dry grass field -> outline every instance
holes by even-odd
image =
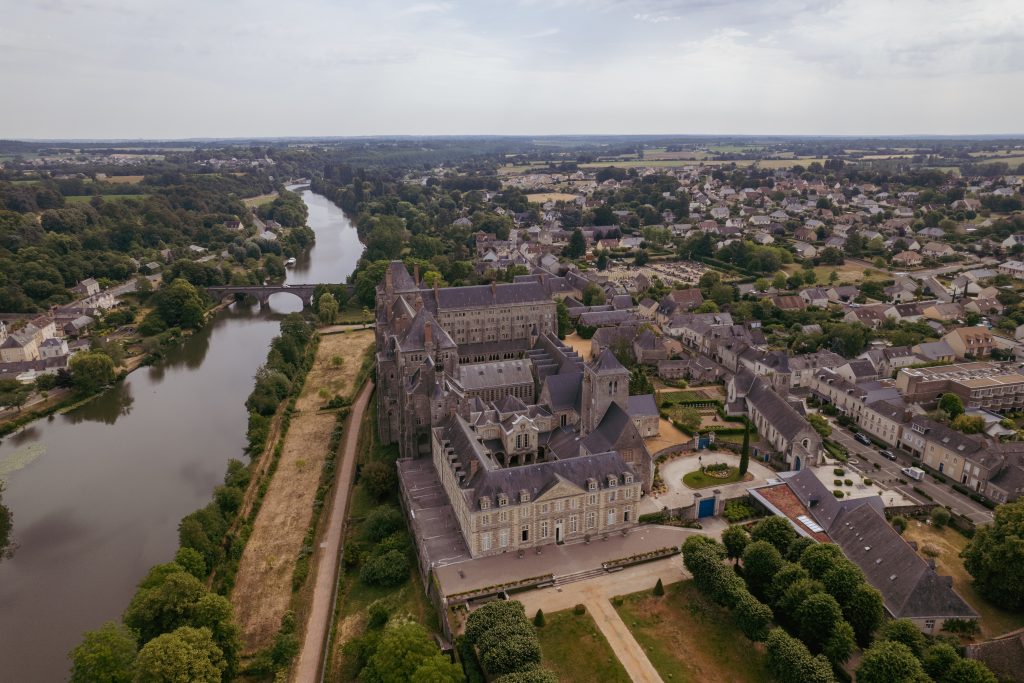
[[[241,201],[248,207],[253,208],[274,201],[278,196],[276,192],[257,196],[256,197],[246,198]]]
[[[113,184],[123,184],[132,185],[140,183],[144,180],[144,175],[126,175],[124,176],[109,176],[103,181]]]
[[[568,202],[574,201],[578,195],[558,192],[549,192],[547,193],[543,193],[529,194],[526,196],[528,201],[533,204],[543,204],[550,201],[557,202],[561,201]]]
[[[336,416],[333,411],[318,411],[327,400],[320,393],[324,388],[330,397],[337,393],[350,394],[366,348],[374,342],[373,330],[361,330],[349,333],[324,336],[320,341],[315,361],[296,404],[277,468],[267,490],[241,560],[232,597],[236,620],[241,629],[245,652],[251,652],[270,644],[292,599],[292,575],[312,514],[312,507]]]

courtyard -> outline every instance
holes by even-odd
[[[696,494],[702,492],[685,485],[682,480],[685,475],[699,469],[704,464],[724,463],[732,467],[738,467],[740,456],[731,452],[704,450],[695,452],[663,462],[659,466],[659,472],[667,488],[665,492],[644,497],[640,502],[639,509],[641,514],[657,512],[665,508],[672,510],[687,507],[693,504]],[[724,483],[720,487],[702,489],[704,498],[713,490],[720,490],[720,497],[724,499],[739,497],[745,494],[748,488],[761,485],[775,476],[774,471],[751,458],[748,467],[749,480]]]

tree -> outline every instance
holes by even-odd
[[[955,663],[961,659],[960,655],[954,647],[947,643],[937,643],[930,648],[923,659],[922,664],[926,674],[936,681],[942,681],[945,674]]]
[[[114,364],[110,357],[103,353],[90,351],[77,353],[70,359],[69,364],[71,370],[75,388],[82,394],[92,394],[114,382],[115,377]]]
[[[882,597],[879,591],[868,584],[862,583],[856,587],[851,595],[843,605],[844,616],[853,628],[857,643],[864,647],[871,641],[872,636],[884,618],[884,605]]]
[[[135,666],[134,683],[181,683],[185,681],[192,683],[221,683],[226,666],[222,651],[215,644],[209,629],[184,626],[169,633],[162,634],[150,641],[139,651]]]
[[[318,319],[321,325],[328,325],[333,324],[337,317],[339,310],[339,306],[337,301],[330,292],[322,294],[318,300],[318,312],[317,310]]]
[[[738,599],[732,614],[737,625],[746,637],[753,641],[763,641],[767,636],[773,616],[770,607],[760,601],[748,592],[744,592]]]
[[[431,661],[441,655],[424,626],[409,621],[395,624],[389,624],[385,629],[375,650],[359,678],[366,683],[390,683],[400,681],[415,681],[419,680],[458,683],[462,680],[461,667],[449,663],[449,667],[441,667],[439,662]],[[441,677],[420,678],[418,674],[421,667],[425,667],[423,675],[430,671],[437,674]]]
[[[769,668],[780,683],[831,683],[835,680],[827,660],[813,657],[803,643],[779,628],[773,628],[769,632],[765,641]]]
[[[186,547],[180,547],[175,556],[174,563],[180,566],[190,574],[200,580],[204,580],[208,574],[205,561],[203,557],[199,552],[192,548]]]
[[[367,585],[380,586],[396,586],[405,581],[409,573],[409,564],[405,553],[398,550],[389,550],[380,555],[374,556],[366,560],[359,572],[360,581]]]
[[[370,511],[366,516],[361,527],[363,535],[371,542],[379,542],[405,526],[405,520],[400,510],[391,505],[381,505]]]
[[[744,421],[744,434],[741,449],[741,454],[739,468],[739,474],[742,478],[747,472],[749,465],[750,428],[749,422]]]
[[[903,618],[888,622],[882,627],[878,635],[878,640],[897,642],[902,644],[910,650],[916,658],[921,658],[927,646],[927,641],[924,635],[910,619]]]
[[[817,432],[823,437],[828,437],[832,432],[832,428],[828,421],[822,416],[818,414],[810,414],[808,417],[808,421],[815,430]]]
[[[752,593],[759,596],[763,596],[767,587],[775,575],[783,565],[783,559],[777,548],[765,540],[755,540],[747,545],[743,551],[742,556],[744,576]]]
[[[834,666],[840,666],[848,660],[856,649],[855,635],[851,625],[846,620],[840,620],[836,624],[832,632],[824,644],[823,653]]]
[[[505,638],[481,652],[481,662],[490,674],[499,676],[530,668],[539,664],[541,660],[541,652],[539,643],[535,634],[531,636],[523,635],[515,635]]]
[[[977,660],[965,659],[958,659],[939,680],[943,683],[998,683],[998,679],[988,668],[985,664]]]
[[[397,476],[395,466],[382,460],[373,460],[361,467],[359,473],[359,480],[371,496],[379,501],[397,489]]]
[[[466,622],[465,636],[471,645],[476,645],[478,640],[486,633],[494,628],[500,623],[519,620],[526,621],[525,611],[521,602],[496,600],[488,603],[471,613]]]
[[[789,587],[798,581],[809,578],[805,569],[795,562],[785,562],[772,579],[766,591],[766,597],[771,604],[775,604]]]
[[[861,570],[853,563],[846,559],[837,563],[825,572],[820,579],[828,592],[842,605],[846,605],[858,587],[864,583],[865,579]]]
[[[1024,499],[996,507],[993,524],[980,526],[961,554],[964,559],[964,566],[974,579],[974,585],[985,597],[1007,609],[1018,610],[1024,607],[1024,544],[1021,540],[1024,536]]]
[[[565,339],[566,336],[571,333],[573,329],[567,306],[560,299],[556,304],[557,324],[557,335],[559,339]]]
[[[133,597],[124,615],[124,624],[139,633],[141,643],[145,643],[161,634],[167,633],[187,624],[192,615],[195,605],[207,592],[205,587],[200,581],[177,565],[172,564],[154,567]]]
[[[5,486],[4,480],[0,479],[0,560],[10,555],[11,551],[11,533],[13,526],[13,516],[9,508],[3,504],[2,496]]]
[[[152,298],[156,314],[168,327],[197,328],[204,322],[205,310],[202,296],[193,284],[182,278],[177,278],[154,294]]]
[[[789,545],[797,536],[787,519],[781,517],[771,516],[760,521],[754,528],[751,535],[754,541],[764,540],[772,544],[780,553],[785,552]]]
[[[750,536],[742,526],[734,525],[729,527],[722,532],[722,541],[726,548],[727,555],[730,559],[737,560],[742,556],[745,548],[750,542]]]
[[[0,407],[15,407],[19,413],[22,407],[28,400],[32,392],[32,387],[13,379],[11,380],[0,380]]]
[[[883,641],[875,644],[865,652],[856,673],[857,683],[892,683],[896,681],[910,683],[925,683],[929,680],[916,656],[907,646],[899,642]]]
[[[108,621],[97,630],[86,632],[81,643],[71,652],[70,657],[72,661],[71,683],[128,683],[132,680],[133,666],[138,650],[137,635],[127,627],[114,621]]]
[[[951,393],[945,393],[940,399],[938,405],[939,409],[947,413],[951,420],[964,413],[964,406],[962,400],[958,395]]]
[[[821,579],[828,571],[846,561],[845,557],[839,547],[830,543],[820,543],[807,548],[801,556],[799,562],[808,572],[812,579]]]
[[[575,228],[571,234],[568,244],[563,251],[563,255],[571,259],[581,258],[586,252],[586,244],[584,236],[582,232],[579,228]]]
[[[646,370],[643,366],[639,365],[631,371],[629,383],[629,395],[635,395],[654,394],[654,386],[647,374]]]
[[[794,616],[799,629],[799,636],[812,652],[821,652],[842,618],[842,611],[837,601],[830,595],[826,593],[820,593],[810,596],[799,605]],[[850,639],[852,644],[853,635],[851,630]]]
[[[984,418],[980,416],[971,416],[964,414],[959,414],[952,421],[951,426],[955,429],[967,434],[979,434],[984,432],[985,426]]]
[[[545,619],[544,614],[542,609],[538,609],[533,621],[534,626],[539,627],[543,627],[545,624]]]
[[[508,674],[496,679],[494,683],[559,683],[559,679],[557,675],[551,671],[546,669],[535,668],[534,669]]]
[[[594,306],[603,305],[606,300],[604,290],[594,283],[589,283],[584,288],[582,292],[582,303],[586,306]]]

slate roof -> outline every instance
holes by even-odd
[[[398,292],[412,291],[418,289],[417,285],[408,272],[404,264],[399,261],[393,261],[388,266],[388,272],[390,273],[394,290]]]
[[[589,367],[598,375],[615,374],[628,374],[628,370],[619,362],[611,351],[607,348],[602,351],[598,357]]]
[[[659,417],[659,411],[653,394],[646,394],[642,395],[632,395],[628,397],[626,412],[632,417]]]
[[[580,410],[581,388],[582,375],[578,373],[563,373],[548,376],[544,381],[551,409],[557,411],[571,409]]]
[[[399,342],[400,349],[404,352],[423,350],[425,346],[425,327],[430,324],[435,349],[447,349],[458,348],[455,343],[444,329],[434,318],[427,309],[423,308],[416,314],[404,336]]]
[[[748,402],[762,414],[788,442],[794,442],[801,431],[811,428],[809,423],[795,411],[789,403],[778,394],[765,382],[748,371],[739,374],[748,374],[753,378],[746,396]]]
[[[478,390],[502,386],[533,383],[532,364],[529,360],[521,359],[517,360],[499,361],[459,366],[458,381],[465,390]]]

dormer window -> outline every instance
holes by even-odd
[[[618,486],[618,479],[616,475],[608,475],[607,479],[609,488],[610,487]]]
[[[481,497],[480,500],[480,508],[483,510],[490,509],[491,505],[491,499],[488,497]]]
[[[528,491],[524,489],[525,490],[521,490],[519,495],[520,503],[527,503],[530,499],[530,495]]]
[[[508,496],[503,493],[498,495],[498,506],[501,507],[508,505]]]
[[[597,491],[597,481],[590,477],[587,481],[587,485],[588,491]]]
[[[633,483],[633,475],[630,473],[625,473],[623,476],[623,480],[625,484],[629,484]]]

